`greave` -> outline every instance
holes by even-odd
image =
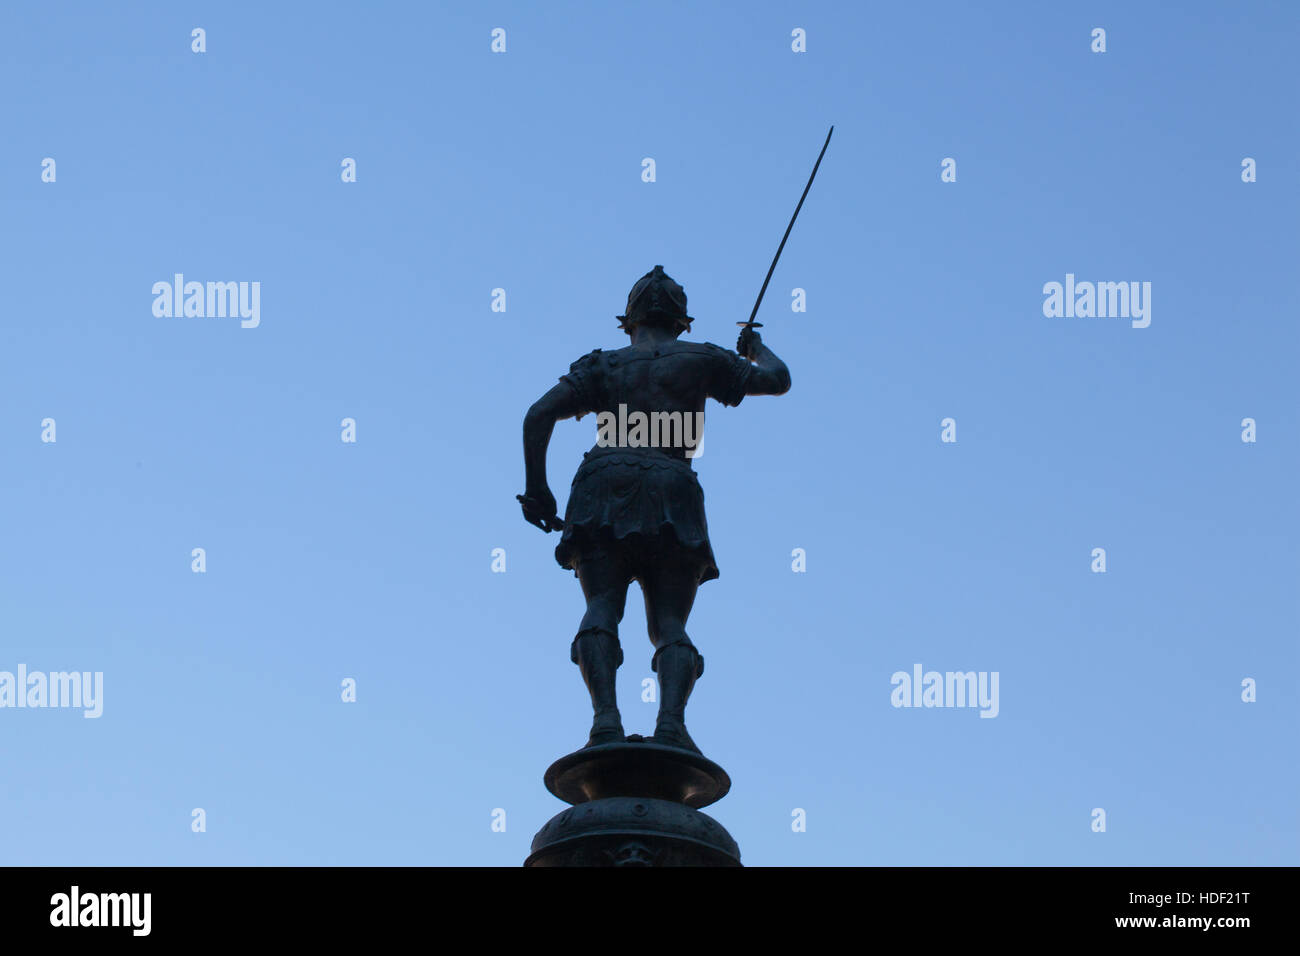
[[[700,752],[686,731],[684,716],[686,705],[696,680],[703,672],[703,659],[690,643],[680,642],[662,647],[656,652],[652,667],[658,673],[660,689],[660,706],[654,737],[655,742]]]
[[[624,659],[617,636],[601,630],[588,630],[579,634],[573,643],[571,658],[578,666],[590,694],[594,713],[593,725],[587,746],[624,741],[625,737],[616,703],[616,671]]]

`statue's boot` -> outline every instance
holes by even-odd
[[[572,658],[577,663],[590,694],[595,717],[586,747],[609,743],[622,743],[626,739],[619,711],[616,705],[616,670],[624,660],[617,636],[601,630],[588,630],[578,635],[574,642]]]
[[[687,732],[684,720],[684,711],[696,679],[703,673],[703,658],[691,644],[680,642],[661,647],[655,654],[652,667],[658,674],[660,689],[660,705],[653,742],[701,753]]]

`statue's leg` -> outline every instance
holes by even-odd
[[[625,736],[616,702],[616,671],[624,659],[618,636],[618,627],[623,615],[630,579],[617,557],[604,552],[596,552],[580,561],[576,570],[587,601],[587,609],[571,649],[571,658],[578,666],[590,694],[594,713],[593,723],[587,746],[624,741]]]
[[[649,636],[656,649],[651,668],[657,673],[660,687],[660,706],[654,736],[655,742],[700,752],[685,729],[684,712],[695,682],[703,671],[703,659],[686,634],[685,627],[698,587],[698,572],[694,566],[673,564],[652,568],[640,578],[645,599]]]

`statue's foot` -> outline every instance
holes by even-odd
[[[589,737],[588,741],[584,748],[613,743],[623,743],[626,739],[619,712],[615,709],[610,712],[596,714]]]
[[[657,723],[654,735],[649,741],[656,744],[687,750],[703,756],[702,752],[690,737],[683,722],[662,719]]]

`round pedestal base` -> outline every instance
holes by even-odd
[[[546,772],[544,782],[549,792],[567,803],[576,804],[616,797],[633,797],[672,801],[697,809],[719,801],[730,789],[731,779],[719,765],[696,753],[639,739],[632,739],[627,742],[604,744],[579,750],[557,760]]]
[[[610,797],[587,801],[568,808],[551,819],[535,836],[525,867],[560,866],[741,866],[739,847],[723,827],[707,815],[681,803],[645,797]]]

